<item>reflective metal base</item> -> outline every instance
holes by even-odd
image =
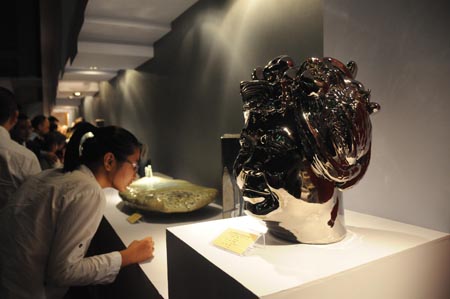
[[[244,212],[248,215],[261,219],[265,221],[270,232],[277,237],[295,243],[322,244],[327,244],[337,242],[341,240],[346,236],[346,232],[342,200],[342,192],[336,189],[332,197],[326,203],[309,203],[291,196],[281,189],[277,190],[272,191],[277,194],[280,202],[280,208],[265,215],[256,215],[247,210]]]

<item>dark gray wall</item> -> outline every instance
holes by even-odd
[[[324,0],[323,21],[321,1],[308,0],[256,1],[241,0],[237,1],[200,1],[174,23],[173,32],[158,42],[155,51],[155,58],[136,71],[125,71],[115,81],[102,84],[99,96],[84,103],[86,119],[105,118],[107,123],[121,125],[133,131],[141,140],[149,145],[155,170],[205,185],[220,187],[220,136],[224,133],[239,132],[242,126],[241,105],[238,88],[239,81],[248,79],[253,68],[280,54],[289,54],[299,62],[308,56],[332,56],[344,61],[352,59],[358,62],[359,70],[357,78],[372,90],[372,99],[382,104],[382,110],[372,117],[373,130],[373,156],[367,174],[359,184],[344,193],[346,208],[440,230],[450,232],[450,117],[450,81],[450,40],[447,32],[450,27],[450,8],[446,0],[428,1],[388,1]],[[324,44],[322,52],[322,28]]]
[[[366,87],[372,89],[372,100],[381,104],[382,110],[372,117],[373,131],[373,157],[367,173],[363,180],[351,190],[345,193],[345,207],[351,209],[398,220],[443,231],[450,232],[450,99],[450,40],[449,36],[450,20],[450,2],[445,0],[425,1],[391,1],[325,0],[324,5],[324,54],[345,60],[355,60],[359,66],[359,73],[357,79],[364,83]]]
[[[127,71],[121,74],[112,82],[102,84],[99,96],[84,103],[85,116],[88,121],[104,117],[107,123],[123,126],[136,134],[141,140],[149,145],[154,170],[204,185],[221,188],[221,163],[220,136],[226,133],[239,133],[243,124],[239,86],[240,80],[248,80],[253,69],[257,66],[263,66],[271,59],[281,54],[288,54],[300,63],[308,56],[322,56],[323,42],[323,25],[321,0],[234,1],[213,0],[200,1],[173,23],[173,31],[155,44],[155,57],[136,71]]]

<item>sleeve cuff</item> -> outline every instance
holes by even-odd
[[[120,253],[117,251],[115,251],[110,253],[111,255],[111,271],[117,273],[118,273],[121,268],[122,261],[122,257]]]

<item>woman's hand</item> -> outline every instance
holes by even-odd
[[[122,258],[122,267],[132,264],[139,263],[147,260],[153,257],[154,247],[154,241],[150,236],[141,240],[136,240],[130,243],[127,249],[120,251]]]

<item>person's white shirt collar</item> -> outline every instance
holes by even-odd
[[[83,164],[79,166],[78,170],[91,177],[95,179],[95,175],[93,173],[86,165]]]

